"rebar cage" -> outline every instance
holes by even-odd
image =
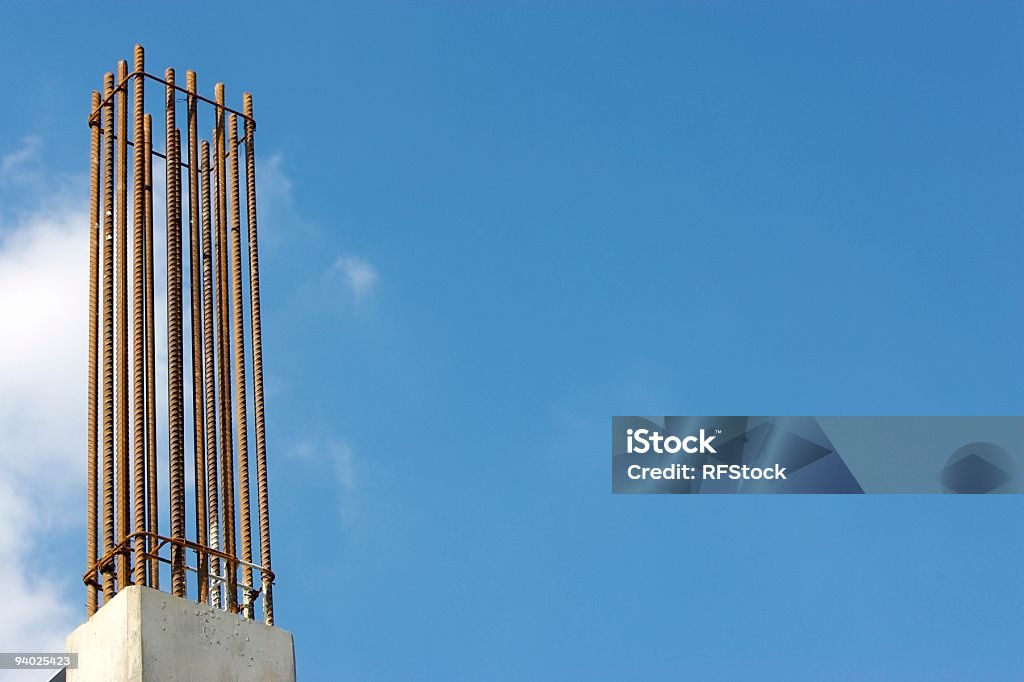
[[[242,112],[226,107],[224,84],[217,83],[213,100],[198,94],[196,74],[188,70],[184,89],[176,84],[173,68],[160,78],[146,72],[142,45],[135,46],[133,71],[124,60],[104,76],[102,93],[94,90],[88,123],[91,131],[87,459],[87,612],[89,616],[129,584],[160,588],[161,565],[167,570],[171,593],[234,612],[274,625],[267,474],[252,97],[244,92]],[[166,222],[166,372],[157,373],[154,267],[154,158],[164,159],[165,201],[156,203]],[[164,154],[153,148],[153,117],[146,109],[146,84],[163,86]],[[161,527],[158,481],[158,431],[167,438],[167,518]],[[259,559],[255,562],[251,523],[249,438],[254,435]],[[158,382],[166,384],[167,430],[157,429]],[[200,106],[214,117],[210,141],[199,139]],[[179,103],[185,103],[185,151],[177,121]],[[185,449],[192,442],[192,480],[188,482]],[[245,201],[240,196],[239,155],[245,176]],[[194,508],[187,511],[186,487],[192,484]],[[195,537],[186,537],[189,518],[194,521]],[[192,408],[192,428],[186,429],[188,406]]]

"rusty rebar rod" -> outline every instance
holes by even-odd
[[[103,460],[102,464],[103,546],[105,553],[115,546],[114,512],[114,477],[115,438],[114,423],[115,418],[114,397],[114,294],[113,290],[114,272],[114,154],[113,131],[114,102],[108,97],[103,109],[103,128],[105,132],[103,159],[103,368]],[[103,602],[107,603],[115,594],[113,568],[104,573],[102,580]],[[104,92],[108,95],[113,91],[114,75],[108,72],[104,78]]]
[[[207,467],[205,481],[208,509],[209,547],[219,549],[219,519],[217,457],[216,369],[214,351],[214,317],[213,272],[210,193],[211,189],[209,142],[203,141],[201,145],[200,160],[201,165],[202,241],[203,332],[204,373],[203,377],[205,401]],[[218,608],[221,603],[221,585],[217,582],[210,591],[210,603]],[[213,554],[210,558],[210,570],[216,575],[220,570],[220,559]],[[200,485],[199,473],[195,485]]]
[[[151,533],[158,533],[157,455],[156,420],[156,369],[155,346],[153,234],[153,173],[152,150],[152,117],[147,113],[144,118],[145,210],[144,264],[145,268],[145,302],[146,428],[146,459],[147,491],[146,495],[147,513],[146,526]],[[148,563],[149,576],[148,585],[159,589],[159,563],[151,559]]]
[[[229,169],[228,175],[231,245],[232,308],[237,442],[239,481],[240,548],[243,562],[252,562],[250,497],[246,384],[243,297],[242,250],[241,238],[237,116],[230,114],[228,129]],[[243,602],[243,614],[249,618],[253,617],[252,605],[247,594]],[[252,569],[243,564],[242,580],[246,584],[252,584]]]
[[[128,111],[126,86],[121,85],[115,96],[116,130],[118,135],[115,170],[116,174],[115,247],[116,288],[115,295],[116,319],[115,325],[116,339],[116,368],[115,372],[117,416],[116,497],[116,525],[118,542],[122,541],[131,531],[129,521],[129,448],[128,347],[128,326],[127,313],[128,287],[127,244],[128,240],[127,227],[127,115]],[[128,554],[121,554],[117,562],[117,591],[123,589],[128,584],[130,567]],[[117,63],[118,79],[122,84],[127,72],[127,62],[122,60]]]
[[[90,168],[89,242],[89,288],[87,422],[87,485],[86,489],[87,567],[91,568],[95,563],[97,555],[97,443],[98,383],[98,340],[99,256],[100,161],[100,145],[99,122],[91,123]],[[97,591],[95,583],[87,586],[87,615],[91,616],[97,609]],[[102,95],[93,90],[91,100],[94,111],[99,105]]]
[[[143,47],[135,46],[134,70],[129,75],[127,61],[118,62],[117,75],[105,73],[103,91],[92,96],[90,190],[89,375],[87,427],[87,534],[86,607],[90,616],[98,610],[101,589],[104,604],[131,583],[159,587],[161,562],[170,565],[172,595],[188,597],[187,570],[197,573],[198,600],[253,618],[261,595],[264,623],[274,624],[270,546],[254,155],[252,97],[244,95],[244,114],[226,107],[223,84],[216,85],[214,100],[199,95],[194,72],[187,72],[185,88],[176,85],[173,68],[161,79],[145,73]],[[157,463],[157,346],[155,329],[154,156],[165,158],[167,357],[169,508],[168,536],[160,535]],[[185,388],[185,368],[191,367],[195,498],[195,539],[187,538]],[[154,150],[152,117],[144,111],[146,77],[164,84],[165,154]],[[257,510],[259,520],[260,564],[254,562],[249,420],[254,413]],[[199,102],[215,105],[212,145],[198,138]],[[186,93],[188,126],[184,132],[176,127],[176,96]],[[245,145],[246,225],[242,227],[240,169],[243,140]],[[251,343],[253,397],[248,394],[246,344]],[[186,562],[186,550],[196,552],[195,567]],[[185,365],[186,344],[191,342],[191,365]],[[253,336],[246,342],[247,315]],[[189,286],[190,301],[184,302],[184,286]],[[186,304],[190,309],[190,323],[184,320]]]
[[[207,518],[206,487],[201,483],[206,469],[206,456],[204,430],[205,393],[203,379],[202,314],[202,295],[200,253],[200,231],[198,157],[198,111],[196,75],[192,70],[186,72],[186,89],[190,93],[187,102],[188,127],[189,213],[190,270],[189,283],[191,297],[192,365],[193,441],[195,486],[195,510],[196,538],[199,545],[207,546]],[[198,578],[198,601],[205,603],[208,599],[207,556],[201,553],[197,556]]]
[[[145,398],[144,315],[145,273],[144,264],[145,234],[145,171],[144,144],[136,144],[133,149],[133,308],[132,315],[133,349],[132,377],[133,381],[133,494],[134,529],[140,530],[145,527],[145,435]],[[140,142],[144,137],[144,82],[141,78],[134,81],[133,125],[133,138]],[[145,537],[137,536],[134,549],[134,583],[146,585],[146,564],[141,557],[145,550]],[[134,59],[136,72],[144,69],[144,53],[141,45],[136,45]]]
[[[180,208],[180,176],[178,140],[179,136],[175,124],[175,89],[168,84],[165,93],[165,143],[169,159],[165,165],[166,175],[167,307],[167,320],[169,452],[168,459],[170,494],[169,506],[171,538],[185,538],[185,520],[183,496],[184,484],[182,477],[184,458],[184,410],[182,390],[183,379],[182,282],[182,250]],[[173,595],[185,597],[184,555],[180,547],[174,546],[172,550],[171,583]],[[166,79],[171,85],[174,81],[174,69],[166,69]]]
[[[251,319],[256,451],[256,466],[260,547],[260,563],[269,571],[271,567],[268,485],[266,447],[260,291],[254,148],[253,102],[251,94],[247,92],[243,94],[243,108],[247,117],[245,121],[245,166],[246,176]],[[274,625],[272,586],[267,573],[262,572],[263,613],[265,625]]]
[[[234,494],[234,455],[231,417],[232,413],[231,385],[232,381],[230,362],[231,354],[231,340],[229,334],[229,316],[227,278],[226,175],[224,109],[224,85],[218,82],[215,86],[215,96],[217,103],[214,142],[216,165],[216,209],[218,313],[218,346],[220,350],[221,416],[220,424],[222,449],[221,462],[221,491],[223,548],[226,553],[232,557],[236,556]],[[232,612],[237,612],[237,566],[233,560],[229,560],[224,572],[228,575],[226,593],[227,609]]]

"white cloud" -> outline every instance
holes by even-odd
[[[379,274],[372,264],[356,256],[344,255],[337,259],[332,267],[332,272],[340,274],[345,284],[357,300],[363,299],[375,289],[379,280]]]
[[[81,177],[49,173],[42,156],[43,142],[37,138],[26,138],[18,149],[0,157],[0,204],[9,209],[0,214],[0,473],[0,585],[4,585],[4,611],[0,621],[0,640],[7,651],[63,651],[65,635],[84,620],[84,589],[79,576],[84,563],[84,494],[88,280],[88,192]],[[50,679],[53,671],[37,671],[40,676],[0,671],[0,680]],[[158,340],[163,327],[162,305],[156,304]],[[157,269],[163,266],[162,244],[156,240]],[[163,365],[165,343],[158,342],[158,363]],[[48,557],[60,557],[57,568]]]
[[[77,567],[84,566],[84,495],[87,333],[88,193],[83,178],[51,174],[42,156],[43,140],[29,137],[12,152],[0,156],[0,208],[0,253],[0,580],[4,593],[4,611],[0,619],[0,642],[7,651],[62,651],[65,636],[84,619],[84,590]],[[302,458],[302,447],[329,462],[337,483],[342,518],[351,519],[360,468],[351,448],[341,441],[298,447],[296,454]],[[290,206],[292,184],[282,171],[279,155],[261,163],[261,205]],[[343,255],[334,268],[357,299],[373,291],[379,278],[374,267],[362,259]],[[156,276],[158,395],[165,395],[166,339],[163,277]],[[71,555],[75,571],[56,570],[38,557]],[[162,272],[165,263],[163,239],[155,239],[155,271]],[[164,219],[158,203],[154,222],[159,234]],[[163,172],[156,173],[156,196],[162,196]],[[159,420],[166,424],[163,401],[158,400]],[[19,671],[16,680],[38,679]],[[40,671],[42,681],[53,675]],[[1,670],[0,681],[8,679]]]
[[[7,651],[62,651],[64,637],[82,618],[83,591],[75,575],[54,575],[46,563],[39,560],[56,534],[74,527],[82,507],[85,420],[87,232],[86,212],[70,208],[66,197],[53,194],[46,209],[0,220],[0,367],[0,585],[4,585],[4,612],[0,622],[0,640]],[[40,166],[37,141],[32,141],[0,161],[0,187],[22,187],[32,184]]]

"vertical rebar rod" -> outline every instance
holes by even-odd
[[[209,142],[203,141],[201,145],[201,160],[202,248],[203,329],[204,380],[207,465],[205,482],[207,495],[209,534],[209,547],[219,550],[219,521],[217,453],[216,367],[214,357],[214,318],[213,273],[210,194],[211,188]],[[222,589],[219,580],[211,584],[210,603],[216,607],[220,607]],[[220,571],[220,559],[215,556],[210,559],[211,570],[216,576]],[[198,474],[196,484],[200,485]]]
[[[127,384],[128,374],[128,355],[127,342],[128,334],[127,311],[128,290],[127,269],[127,159],[127,88],[125,81],[128,71],[127,61],[120,60],[117,67],[117,79],[118,87],[115,98],[117,156],[116,161],[116,234],[115,238],[116,256],[116,345],[117,443],[116,470],[116,513],[117,543],[123,542],[130,532],[129,513],[129,500],[128,453],[130,445],[128,436],[129,404]],[[125,550],[119,554],[117,561],[117,591],[122,590],[129,582],[129,552]]]
[[[240,195],[238,149],[238,124],[236,114],[230,114],[228,129],[229,169],[228,183],[231,238],[232,304],[237,444],[239,481],[240,548],[242,562],[252,562],[250,495],[248,452],[248,436],[244,330],[242,254],[240,212]],[[251,567],[243,563],[242,574],[246,587],[243,596],[243,614],[250,619],[253,615],[251,589],[253,584]]]
[[[144,118],[144,150],[146,194],[145,227],[145,288],[146,416],[147,530],[154,534],[158,532],[157,439],[156,434],[156,369],[155,346],[153,234],[153,184],[152,117],[147,113]],[[149,586],[159,589],[159,563],[154,556],[148,560],[149,570]],[[155,552],[155,542],[150,537],[147,541],[147,547],[150,552]]]
[[[205,404],[202,337],[202,295],[200,253],[200,216],[198,138],[198,108],[196,76],[195,71],[186,71],[186,88],[188,92],[188,144],[189,190],[190,290],[191,297],[192,365],[194,475],[196,539],[200,546],[207,546],[207,518],[206,488],[203,483],[206,470],[206,458],[204,428],[204,416]],[[207,555],[201,553],[197,558],[198,601],[206,603],[208,597]]]
[[[126,60],[118,63],[116,74],[105,73],[103,94],[93,92],[91,116],[89,336],[87,446],[87,610],[90,616],[98,610],[100,589],[105,603],[130,583],[159,586],[158,547],[168,544],[172,594],[187,598],[186,533],[185,398],[185,305],[190,305],[195,524],[199,600],[254,619],[256,595],[263,594],[263,622],[274,625],[270,546],[252,97],[244,93],[244,114],[226,108],[223,85],[217,83],[214,102],[199,96],[194,72],[188,71],[186,88],[177,88],[173,68],[165,73],[165,155],[154,151],[152,119],[144,108],[144,50],[137,44],[131,77]],[[153,228],[154,182],[153,156],[165,157],[166,187],[168,460],[170,492],[168,539],[130,538],[134,530],[158,536],[157,401]],[[254,415],[260,586],[254,585],[249,420]],[[199,101],[211,102],[217,111],[212,143],[200,142],[198,132]],[[245,338],[248,315],[252,334],[252,407],[248,396]],[[241,141],[245,141],[246,231],[242,228],[240,170]],[[188,130],[176,128],[176,95],[181,90],[187,103]],[[245,258],[248,262],[249,302],[245,302]],[[98,556],[112,557],[97,574]],[[188,206],[184,206],[183,180],[188,182]],[[224,552],[220,558],[208,555],[209,548]],[[239,139],[239,118],[243,119],[244,140]],[[188,214],[187,237],[183,234],[185,210]],[[186,281],[191,299],[184,302]]]
[[[175,107],[174,70],[169,68],[165,72],[166,90],[165,114],[166,180],[167,292],[169,457],[170,513],[170,535],[172,539],[185,539],[183,466],[184,424],[182,349],[182,250],[180,208],[180,151],[178,147],[179,135],[175,125]],[[172,595],[185,597],[184,551],[178,544],[171,544],[171,573]]]
[[[254,147],[253,103],[251,93],[243,93],[245,120],[244,124],[245,144],[245,165],[247,192],[248,242],[249,255],[254,403],[259,536],[260,540],[260,564],[264,569],[261,573],[264,623],[271,626],[274,622],[272,587],[268,572],[272,570],[270,548],[269,505],[268,494],[262,349],[262,341],[256,198]]]
[[[145,284],[144,260],[145,240],[145,178],[144,81],[144,52],[141,45],[135,45],[134,71],[133,136],[133,307],[132,315],[133,347],[133,495],[134,529],[141,531],[145,526],[145,416],[144,304]],[[134,583],[146,585],[145,537],[139,534],[134,541]]]
[[[176,128],[174,132],[174,157],[177,170],[175,174],[176,187],[175,191],[176,225],[175,231],[178,251],[178,281],[181,286],[179,290],[181,294],[178,304],[179,329],[180,333],[178,344],[178,377],[177,384],[179,399],[179,441],[181,445],[181,455],[176,459],[178,487],[173,490],[180,518],[181,537],[187,540],[186,517],[186,478],[184,425],[185,421],[184,352],[185,345],[184,334],[184,271],[185,267],[184,256],[183,184],[181,175],[182,161],[182,143],[181,128]],[[182,548],[180,553],[182,590],[181,596],[187,597],[186,549]]]
[[[229,335],[227,273],[226,185],[224,111],[224,85],[218,82],[215,86],[216,112],[216,122],[214,130],[214,139],[216,166],[216,233],[218,308],[218,347],[220,351],[221,417],[220,423],[222,448],[221,463],[221,492],[223,551],[232,557],[236,557],[234,498],[234,473],[232,423],[230,350],[231,342]],[[225,571],[227,577],[226,596],[228,611],[237,612],[237,567],[235,561],[229,559]]]
[[[87,428],[87,485],[86,494],[87,552],[86,569],[94,569],[97,559],[97,440],[98,386],[98,346],[99,250],[100,210],[100,121],[90,123],[91,142],[90,149],[89,259],[88,385]],[[97,611],[97,588],[94,582],[87,585],[87,615],[91,616]],[[91,112],[95,113],[101,102],[101,95],[93,90],[91,100]]]
[[[103,515],[103,554],[107,555],[115,547],[114,524],[114,458],[115,454],[114,407],[114,297],[113,290],[114,272],[113,251],[114,225],[114,104],[111,96],[114,88],[114,75],[108,71],[104,78],[103,135],[103,313],[103,463],[102,493]],[[103,570],[102,587],[104,604],[114,597],[114,568],[108,564]]]

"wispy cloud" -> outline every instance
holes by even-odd
[[[332,272],[340,276],[347,287],[356,299],[360,300],[368,296],[377,286],[379,279],[378,273],[373,265],[359,257],[350,255],[342,255],[336,259],[332,267]]]
[[[337,440],[324,440],[320,441],[300,440],[292,443],[287,449],[288,455],[305,463],[314,464],[319,468],[326,468],[332,474],[338,495],[339,507],[343,521],[350,522],[354,519],[356,511],[355,501],[358,481],[357,462],[354,451],[349,443]]]
[[[26,136],[21,142],[19,148],[5,154],[0,160],[0,180],[7,181],[16,181],[25,177],[27,172],[31,172],[33,177],[39,174],[42,164],[39,154],[39,150],[41,146],[41,139],[37,136]]]
[[[0,186],[5,187],[32,185],[36,184],[42,177],[42,161],[39,153],[42,145],[40,137],[35,136],[27,136],[21,140],[19,147],[3,155],[0,159]]]
[[[261,211],[275,211],[282,208],[290,208],[292,204],[292,196],[293,184],[291,179],[284,170],[284,156],[280,153],[273,153],[269,157],[256,159],[258,198],[258,203]]]

